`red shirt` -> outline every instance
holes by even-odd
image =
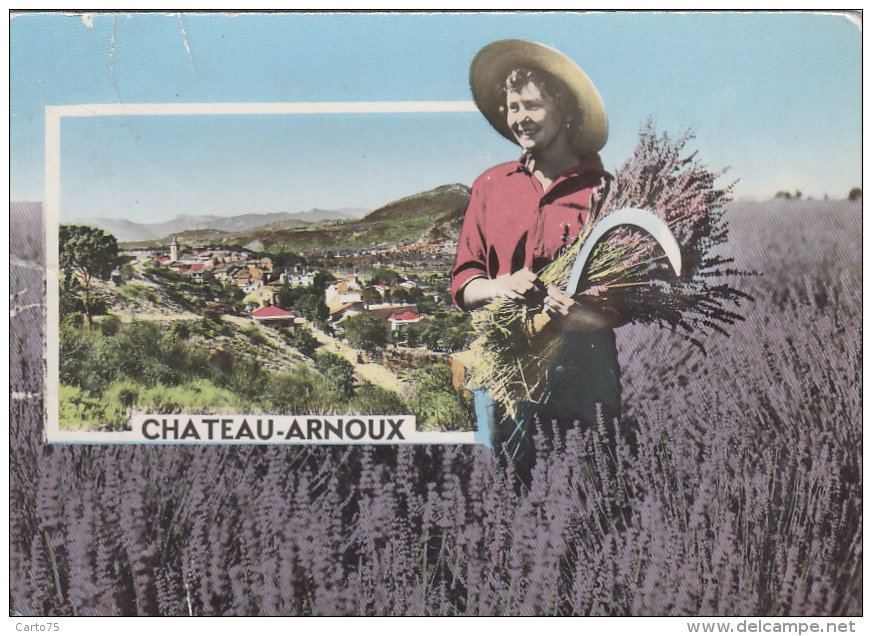
[[[493,278],[527,268],[537,272],[549,264],[563,247],[575,239],[587,218],[593,193],[601,184],[603,178],[612,178],[604,169],[598,154],[587,154],[580,159],[579,164],[562,174],[544,192],[540,182],[525,166],[524,159],[499,165],[485,172],[474,182],[459,238],[455,261],[451,274],[451,292],[454,303],[459,306],[458,294],[471,279],[479,277]]]

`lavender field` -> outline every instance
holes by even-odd
[[[625,414],[621,422],[601,421],[597,429],[576,430],[550,448],[541,435],[530,489],[518,488],[511,473],[483,447],[226,447],[45,445],[41,441],[42,358],[41,297],[41,212],[38,206],[19,208],[11,220],[11,316],[10,511],[10,601],[12,611],[25,615],[294,615],[298,614],[491,615],[761,615],[862,614],[862,258],[860,202],[775,200],[730,204],[731,251],[738,268],[758,273],[729,281],[755,298],[738,310],[746,317],[725,335],[708,337],[704,354],[677,335],[653,326],[628,326],[617,332],[623,375]]]

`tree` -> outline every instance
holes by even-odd
[[[441,312],[431,320],[419,323],[422,327],[417,332],[410,332],[410,336],[414,336],[431,350],[438,351],[457,351],[462,349],[470,343],[474,336],[468,314]]]
[[[862,199],[862,188],[854,188],[849,192],[848,199],[850,201],[854,201]]]
[[[322,296],[314,293],[305,293],[300,296],[298,300],[294,303],[293,308],[301,314],[308,320],[319,325],[325,321],[329,315],[329,310],[324,303]]]
[[[320,346],[319,342],[314,336],[311,331],[302,325],[295,325],[291,332],[283,331],[280,332],[288,343],[304,355],[312,358]]]
[[[318,269],[313,275],[310,287],[315,290],[320,294],[322,294],[328,285],[332,283],[336,278],[333,273],[329,272],[328,270]]]
[[[361,291],[361,301],[368,303],[378,303],[382,301],[382,297],[378,290],[371,286],[366,286]]]
[[[381,283],[390,286],[396,285],[403,280],[402,276],[392,269],[384,267],[374,267],[371,273],[370,282],[375,283]]]
[[[224,283],[216,283],[218,286],[218,296],[221,301],[235,307],[243,301],[244,295],[243,291],[236,285],[230,282]]]
[[[473,421],[472,405],[453,385],[450,369],[445,364],[432,364],[414,371],[409,375],[415,386],[415,393],[408,401],[408,405],[416,415],[419,427],[432,430],[468,430]]]
[[[79,279],[84,297],[84,313],[86,322],[90,322],[92,284],[95,278],[108,280],[113,270],[119,263],[119,252],[116,237],[98,228],[79,225],[62,224],[59,229],[59,244],[60,266],[65,271],[74,273]]]
[[[287,279],[285,279],[276,294],[275,301],[276,305],[283,308],[288,308],[293,306],[295,301],[299,296],[302,288],[292,288]]]
[[[353,365],[340,355],[335,354],[324,350],[319,350],[315,356],[315,366],[325,379],[327,384],[330,389],[337,392],[341,398],[347,398],[351,396],[354,388],[353,370]]]
[[[390,294],[390,299],[392,303],[398,304],[407,303],[411,302],[411,296],[409,291],[402,287],[397,286],[391,289]]]
[[[76,324],[81,324],[84,311],[83,304],[80,294],[82,287],[77,277],[71,272],[63,272],[60,280],[59,299],[59,313],[62,319],[70,319]]]
[[[385,331],[381,323],[378,319],[370,315],[363,314],[353,317],[348,320],[345,325],[345,335],[349,343],[367,350],[371,350],[378,346],[383,346],[386,341]]]
[[[312,285],[306,287],[292,286],[285,280],[276,295],[276,305],[286,309],[293,309],[310,321],[320,325],[329,317],[329,310],[324,303],[324,285],[328,275],[316,271]]]

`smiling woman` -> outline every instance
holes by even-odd
[[[572,152],[567,132],[577,118],[577,108],[566,95],[563,85],[550,76],[536,70],[522,69],[513,69],[506,79],[506,101],[507,123],[517,142],[523,149],[534,154],[544,154],[556,142],[565,145],[560,150],[564,152]]]
[[[459,239],[452,275],[452,292],[456,305],[467,310],[485,306],[497,299],[506,299],[520,306],[539,306],[566,335],[564,349],[551,370],[544,399],[534,409],[531,403],[514,414],[501,413],[485,391],[478,391],[476,399],[479,436],[498,449],[506,442],[522,480],[528,480],[532,457],[530,445],[534,421],[541,421],[547,429],[553,420],[565,428],[577,420],[593,425],[600,409],[608,416],[620,416],[620,377],[613,329],[624,321],[618,309],[601,302],[575,300],[555,286],[546,286],[537,275],[579,234],[590,214],[593,198],[611,176],[604,171],[597,151],[606,143],[607,121],[600,95],[582,70],[570,59],[550,47],[518,40],[505,40],[488,45],[474,58],[470,78],[476,104],[497,130],[517,143],[524,151],[521,159],[490,169],[475,182]]]

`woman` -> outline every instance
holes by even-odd
[[[607,139],[607,121],[600,95],[582,70],[570,59],[548,46],[517,40],[503,40],[482,48],[471,65],[470,82],[476,104],[496,130],[522,147],[521,159],[491,168],[475,181],[459,238],[450,284],[455,305],[468,311],[482,306],[500,296],[520,305],[540,302],[555,324],[566,332],[565,345],[548,377],[548,384],[541,403],[524,405],[514,423],[506,422],[484,391],[475,395],[480,437],[486,437],[496,451],[505,441],[521,473],[530,470],[532,425],[538,420],[547,434],[555,421],[562,429],[579,420],[588,425],[595,423],[599,407],[607,417],[620,416],[620,378],[613,328],[623,323],[619,311],[592,300],[575,300],[553,286],[545,287],[537,276],[579,233],[589,213],[592,196],[610,175],[604,171],[597,152]]]

